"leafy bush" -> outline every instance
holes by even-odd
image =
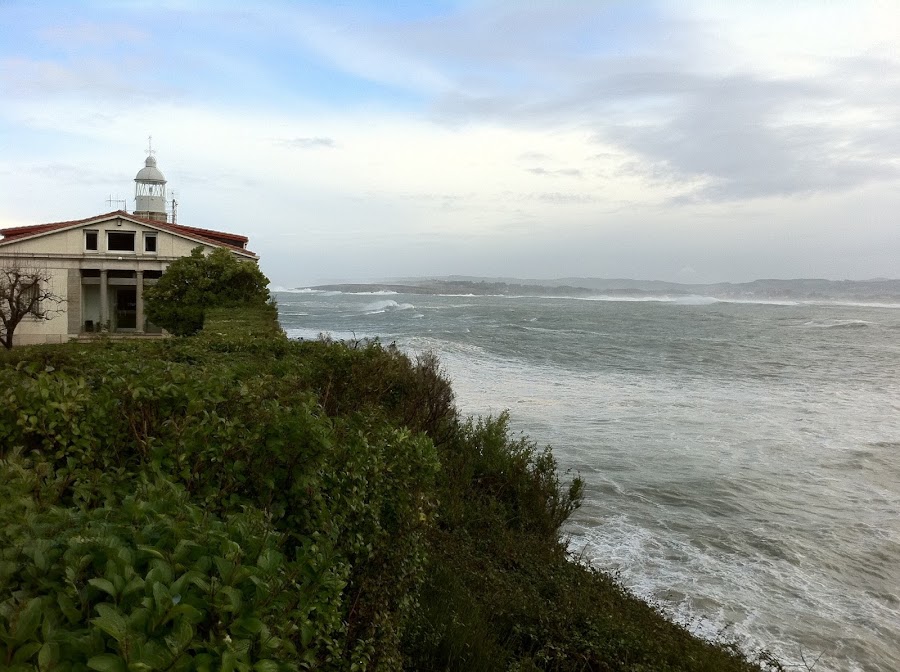
[[[261,513],[252,509],[220,519],[191,503],[183,489],[163,480],[141,482],[134,493],[95,508],[40,508],[31,495],[40,484],[15,457],[0,468],[4,491],[0,500],[0,596],[0,659],[5,669],[49,669],[66,670],[91,669],[105,671],[215,669],[297,670],[301,662],[314,660],[307,614],[299,613],[289,591],[297,585],[309,590],[311,581],[303,581],[304,568],[287,562],[278,548],[281,537]]]
[[[430,524],[437,459],[431,440],[392,422],[373,398],[331,418],[324,412],[305,373],[317,357],[298,355],[306,348],[276,335],[220,336],[217,322],[201,338],[147,343],[105,343],[65,348],[14,351],[0,374],[0,458],[22,453],[35,460],[32,470],[50,475],[38,491],[39,502],[95,511],[133,491],[136,480],[160,472],[195,505],[223,520],[250,510],[261,511],[280,536],[280,550],[308,573],[310,586],[294,585],[297,607],[313,635],[308,648],[316,665],[399,666],[401,633],[413,611],[425,564],[425,531]],[[360,368],[372,372],[383,366],[410,374],[415,367],[398,353],[373,348],[351,352],[349,356],[367,362]],[[263,342],[278,355],[258,355]]]
[[[186,335],[195,333],[203,327],[205,312],[214,307],[264,304],[269,300],[268,280],[255,263],[238,261],[233,254],[222,248],[217,248],[208,255],[204,255],[202,247],[196,247],[189,256],[180,258],[171,263],[156,284],[147,288],[144,295],[146,315],[150,321],[176,335]]]

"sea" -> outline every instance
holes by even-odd
[[[621,584],[700,636],[736,642],[749,654],[768,651],[794,670],[885,672],[900,671],[900,305],[781,302],[730,302],[697,295],[631,300],[599,295],[589,298],[351,293],[307,289],[276,293],[281,323],[290,338],[379,339],[412,354],[434,350],[452,382],[460,411],[473,416],[510,412],[512,427],[542,446],[551,444],[564,480],[578,473],[587,483],[585,501],[564,529],[572,555],[617,577]]]

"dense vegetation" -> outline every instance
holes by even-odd
[[[371,343],[290,342],[277,329],[273,307],[241,311],[207,310],[206,328],[196,336],[152,341],[107,341],[17,349],[0,357],[0,668],[15,670],[647,670],[757,670],[729,647],[698,641],[619,588],[611,578],[570,561],[560,540],[560,527],[579,502],[582,482],[560,483],[552,454],[510,434],[505,417],[472,421],[457,417],[449,384],[430,355],[412,361],[395,349]]]
[[[203,328],[206,310],[217,308],[234,308],[248,304],[254,305],[263,304],[269,299],[268,279],[254,262],[238,261],[232,253],[223,248],[218,248],[205,255],[202,247],[196,247],[189,256],[180,258],[171,263],[156,284],[148,286],[144,294],[146,314],[150,322],[176,335],[191,335]]]

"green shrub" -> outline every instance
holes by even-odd
[[[156,284],[148,287],[144,293],[146,315],[151,322],[177,335],[186,335],[195,333],[203,327],[206,310],[212,308],[226,306],[265,305],[269,299],[268,280],[255,263],[238,261],[230,251],[219,247],[206,256],[201,247],[196,247],[189,256],[180,258],[171,263]]]
[[[303,594],[324,590],[333,611],[316,607],[308,619],[315,636],[310,646],[318,665],[367,661],[365,667],[399,665],[401,632],[413,611],[425,564],[425,532],[430,524],[437,459],[431,440],[392,422],[373,397],[331,418],[323,409],[304,374],[313,358],[301,356],[302,346],[279,337],[252,335],[234,340],[206,333],[195,339],[149,343],[113,343],[76,346],[68,359],[56,358],[57,367],[16,354],[0,372],[0,457],[24,452],[49,476],[39,491],[39,501],[93,511],[132,488],[147,473],[161,473],[185,492],[191,503],[224,520],[248,509],[262,511],[281,536],[281,551],[307,564],[313,583]],[[374,348],[349,355],[366,359],[371,371],[380,364],[411,373],[414,367],[402,356]],[[282,352],[275,358],[258,354],[262,339]],[[209,347],[230,342],[229,349]]]
[[[287,562],[279,549],[281,537],[262,513],[252,508],[220,519],[190,502],[184,490],[162,479],[138,482],[134,492],[96,507],[42,508],[32,497],[38,482],[15,455],[1,464],[0,516],[0,665],[8,669],[98,670],[295,670],[315,658],[309,612],[331,609],[332,629],[338,631],[340,584],[331,586],[330,596],[308,579],[309,567]],[[299,606],[290,591],[318,589],[305,606]]]

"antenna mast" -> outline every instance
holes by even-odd
[[[106,201],[109,206],[116,205],[118,210],[126,211],[127,207],[127,199],[122,199],[117,196],[114,199],[111,194]]]

